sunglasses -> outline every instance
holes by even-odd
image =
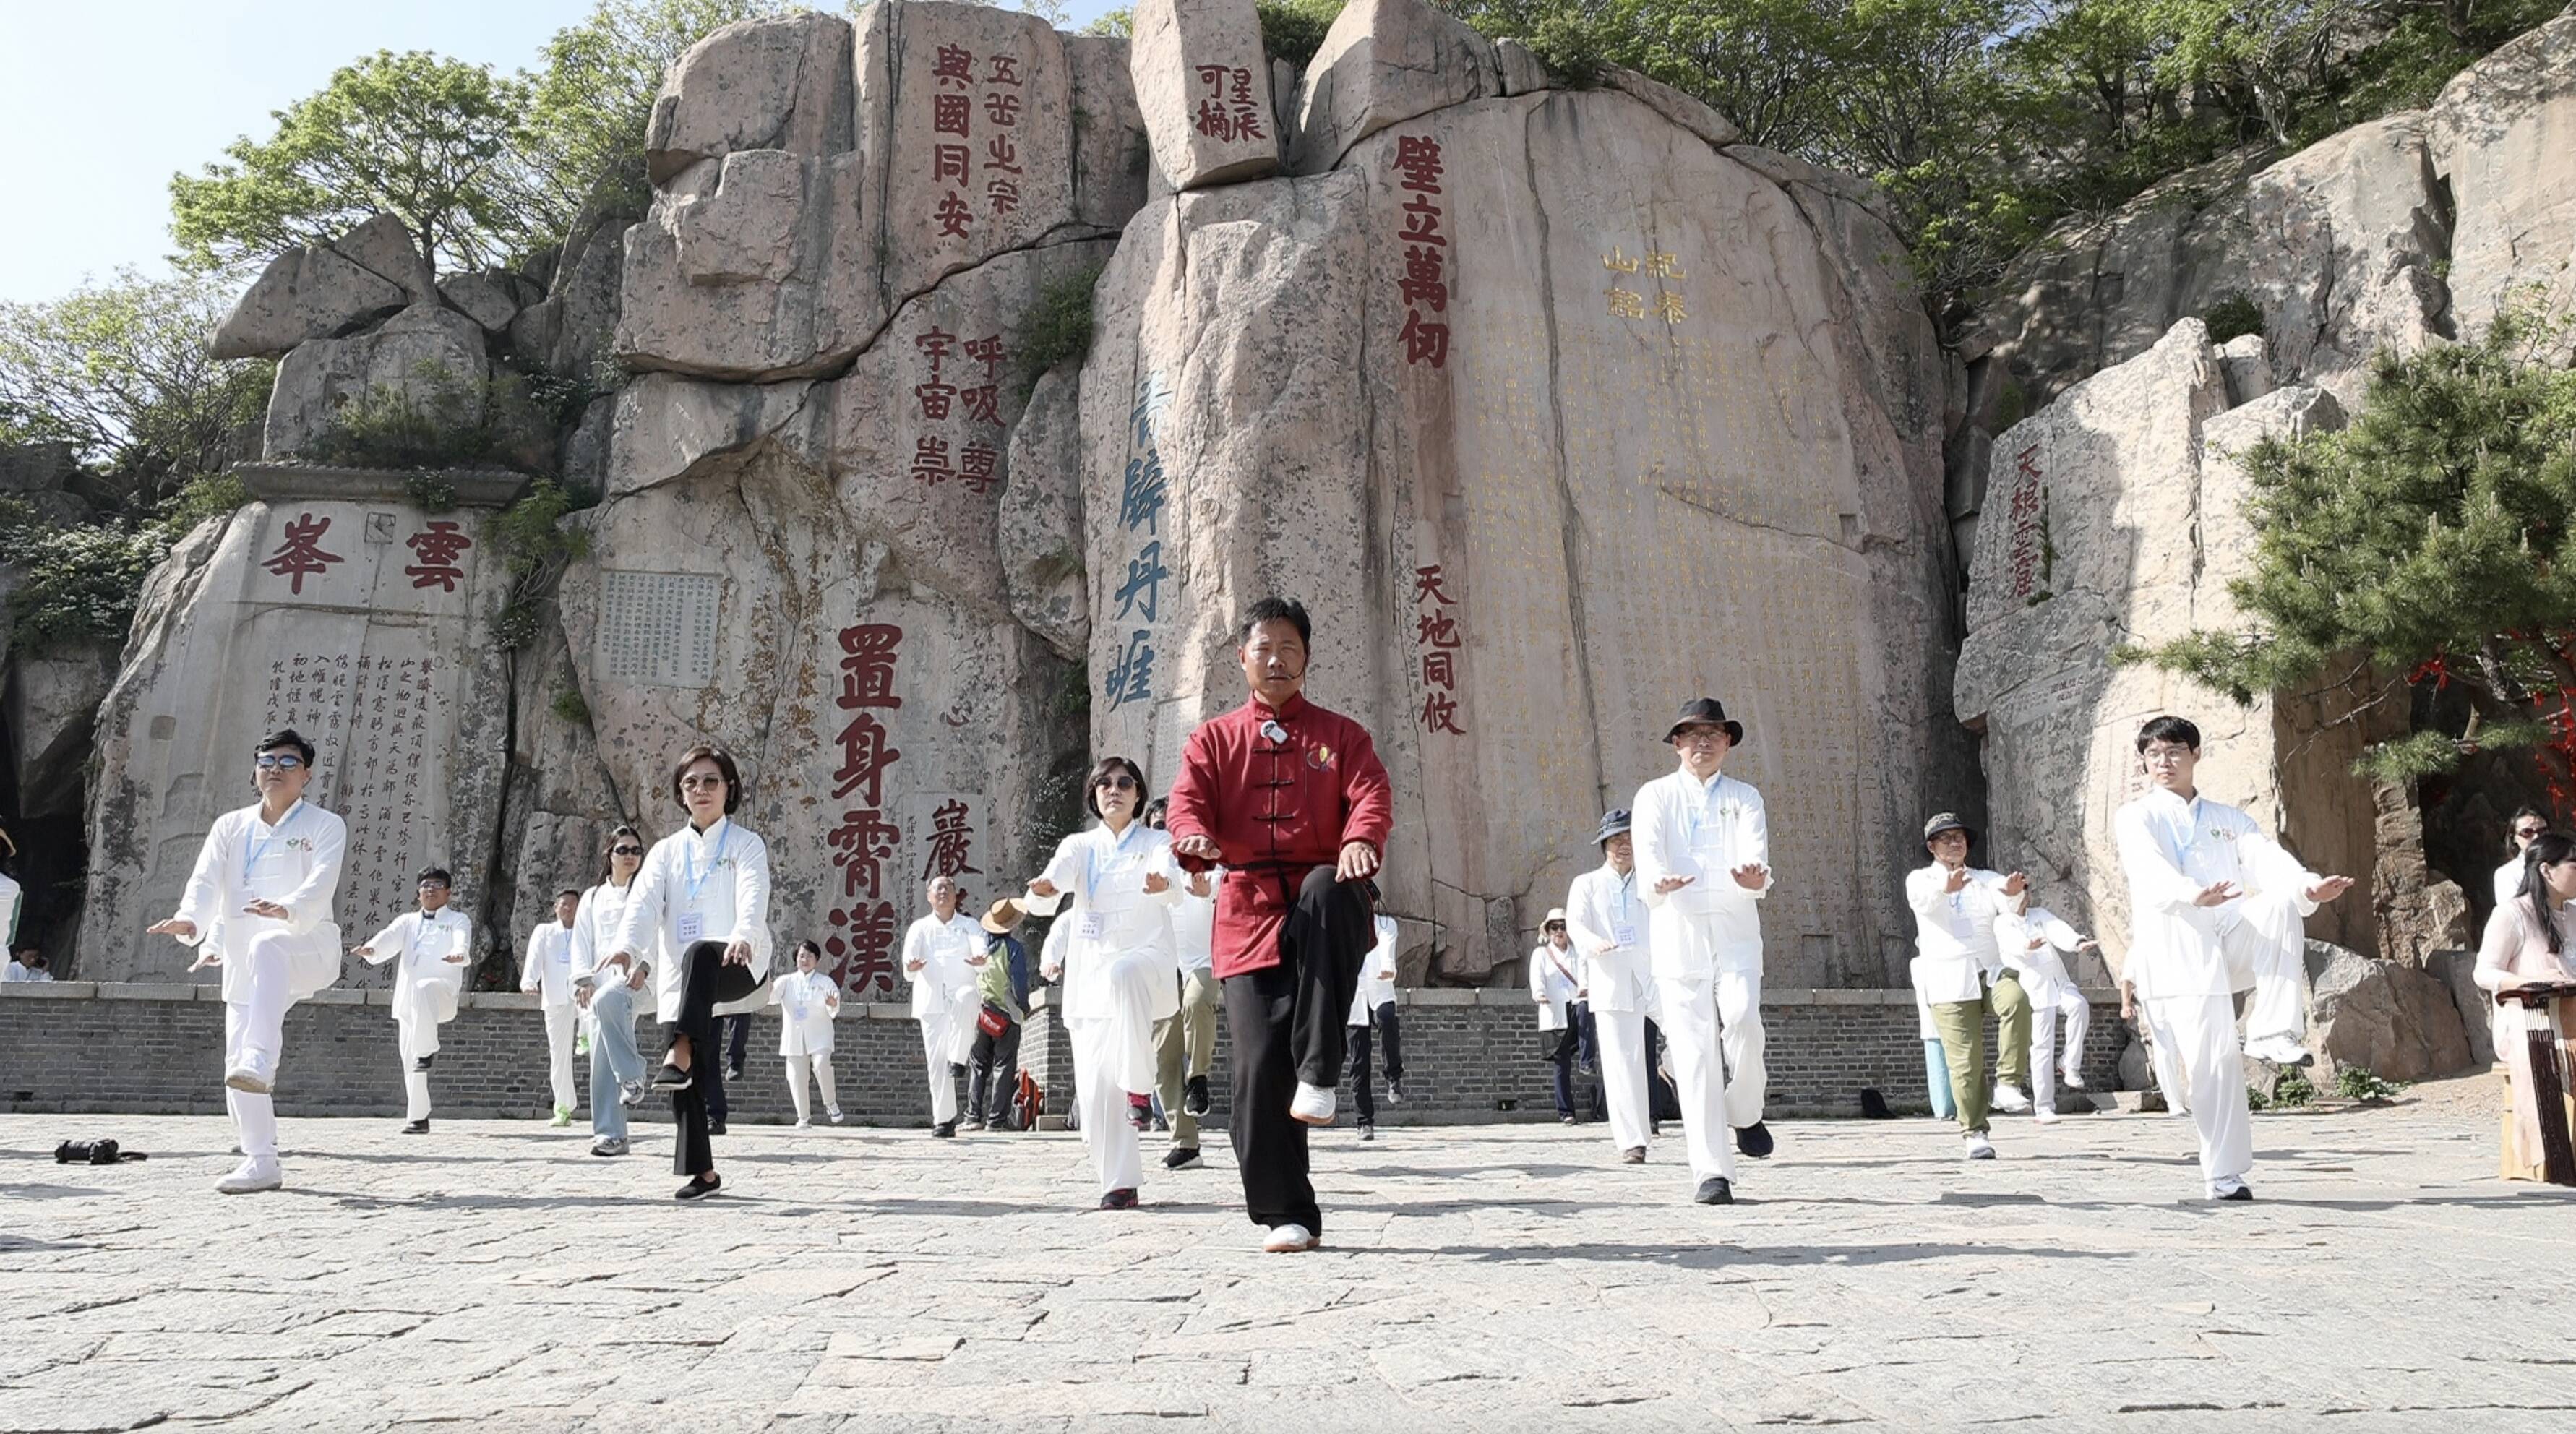
[[[643,854],[643,848],[635,845],[619,845],[611,848],[611,854],[618,856],[639,856]]]
[[[2515,835],[2522,838],[2535,839],[2546,834],[2547,830],[2545,827],[2531,826],[2516,829]]]
[[[724,779],[721,775],[709,774],[697,774],[683,778],[680,784],[683,789],[690,790],[721,788],[724,784]]]
[[[1127,791],[1134,790],[1137,784],[1131,777],[1124,774],[1117,774],[1103,777],[1095,783],[1095,789],[1106,790]]]
[[[292,754],[261,754],[255,757],[255,767],[265,770],[293,771],[301,768],[304,764],[300,756]]]

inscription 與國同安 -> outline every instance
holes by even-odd
[[[602,574],[596,653],[600,671],[611,681],[640,685],[703,686],[712,680],[715,663],[715,635],[722,580],[719,575],[606,570]]]

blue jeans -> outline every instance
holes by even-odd
[[[1955,1110],[1945,1049],[1940,1039],[1933,1037],[1924,1040],[1928,1095],[1934,1119],[1941,1120],[1953,1119]]]
[[[646,1069],[634,1036],[634,993],[620,981],[606,984],[593,995],[591,1010],[596,1028],[591,1048],[590,1101],[595,1137],[627,1138],[628,1122],[622,1095],[622,1084],[642,1080]]]

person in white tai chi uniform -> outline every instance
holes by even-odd
[[[621,961],[612,954],[646,849],[639,831],[622,824],[611,831],[606,852],[604,880],[583,894],[573,934],[575,1000],[584,1006],[592,1026],[591,1074],[593,1142],[590,1153],[602,1157],[622,1157],[630,1151],[628,1110],[642,1103],[648,1071],[634,1034],[636,1015],[654,1011],[657,995],[649,963],[631,958]]]
[[[553,1127],[570,1127],[579,1100],[573,1066],[577,1007],[573,980],[574,930],[582,894],[578,888],[565,888],[557,894],[554,918],[532,929],[525,952],[520,991],[540,994],[549,1048]]]
[[[2098,944],[2044,907],[2031,906],[2019,913],[2001,912],[1995,922],[1996,942],[2003,961],[2016,972],[2030,1007],[2030,1092],[2037,1124],[2057,1123],[2056,1085],[2061,1082],[2069,1089],[2083,1090],[2082,1057],[2090,1025],[2090,1005],[2065,965],[2063,955],[2096,950]],[[2058,1052],[2058,1035],[2062,1020],[2065,1038],[2062,1058]]]
[[[2242,1054],[2286,1064],[2306,1064],[2300,1008],[2305,915],[2348,889],[2351,878],[2311,873],[2240,810],[2202,797],[2193,784],[2201,733],[2186,719],[2160,715],[2142,727],[2136,745],[2153,790],[2121,807],[2112,819],[2116,846],[2130,892],[2133,932],[2124,976],[2134,983],[2161,1057],[2158,1074],[2172,1076],[2197,1128],[2206,1194],[2214,1200],[2250,1200],[2251,1130],[2243,1089]],[[2240,1052],[2232,994],[2250,987],[2254,993],[2248,1012],[2249,1039]]]
[[[958,1076],[971,1055],[980,1001],[977,992],[978,969],[985,964],[983,931],[978,921],[959,910],[959,889],[953,878],[944,875],[932,878],[926,887],[933,913],[914,921],[905,934],[902,959],[906,978],[911,984],[911,1014],[920,1024],[933,1117],[932,1136],[953,1139],[959,1115]]]
[[[781,1011],[781,1060],[797,1117],[796,1129],[810,1128],[811,1116],[808,1071],[822,1095],[827,1119],[835,1126],[843,1122],[832,1065],[834,1020],[841,1005],[839,985],[832,975],[819,969],[822,951],[810,938],[797,944],[795,969],[773,982],[772,999]]]
[[[316,750],[293,729],[282,729],[256,744],[253,775],[260,802],[219,816],[207,834],[176,914],[148,929],[199,949],[192,971],[219,965],[225,1012],[224,1084],[244,1163],[216,1185],[225,1194],[278,1189],[282,1184],[272,1092],[281,1067],[283,1017],[293,1003],[336,982],[341,970],[340,933],[332,915],[347,836],[341,817],[303,802]]]
[[[1636,890],[1630,811],[1616,808],[1605,815],[1595,836],[1606,857],[1603,866],[1574,878],[1566,900],[1568,934],[1583,963],[1583,983],[1595,1028],[1603,1095],[1614,1145],[1624,1163],[1644,1164],[1651,1125],[1649,1068],[1653,1054],[1645,1031],[1652,985],[1645,904]]]
[[[417,879],[418,911],[397,916],[383,931],[349,953],[373,964],[395,963],[392,1017],[397,1026],[399,1055],[407,1094],[406,1134],[429,1134],[431,1109],[429,1077],[435,1054],[440,1050],[439,1027],[455,1018],[471,958],[471,922],[450,906],[451,876],[443,867],[425,868]]]
[[[1733,1157],[1722,1132],[1735,1126],[1737,1151],[1749,1157],[1767,1156],[1775,1146],[1762,1117],[1767,1085],[1760,1003],[1763,958],[1758,904],[1771,888],[1766,811],[1759,791],[1719,770],[1744,733],[1716,699],[1703,697],[1685,703],[1667,735],[1680,763],[1676,771],[1644,784],[1631,803],[1638,890],[1649,909],[1650,968],[1656,982],[1699,1203],[1732,1204]]]
[[[1155,1088],[1154,1024],[1178,1014],[1177,949],[1170,915],[1183,883],[1167,833],[1142,823],[1143,773],[1129,758],[1111,756],[1098,762],[1086,787],[1086,804],[1100,825],[1065,838],[1042,874],[1030,882],[1022,905],[1032,914],[1051,917],[1062,907],[1074,930],[1066,949],[1041,972],[1048,979],[1063,978],[1063,1016],[1071,1042],[1081,1135],[1094,1160],[1104,1210],[1134,1209],[1139,1203],[1141,1106]]]
[[[1989,1107],[2017,1113],[2031,1108],[2022,1090],[2029,1053],[2030,1004],[2014,970],[2004,963],[1995,937],[1999,916],[2021,909],[2027,900],[2027,879],[2020,871],[2007,875],[1966,865],[1976,834],[1952,813],[1940,812],[1927,821],[1923,835],[1931,861],[1908,874],[1905,890],[1917,923],[1918,964],[1910,968],[1940,1041],[1966,1160],[1995,1159],[1989,1136]],[[1985,1021],[1995,1019],[2000,1047],[1994,1054],[1995,1082],[1986,1085]]]

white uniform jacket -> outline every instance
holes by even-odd
[[[1981,1000],[1985,994],[1979,979],[1993,980],[2006,966],[1996,936],[1998,916],[2022,908],[2028,898],[2007,896],[2002,889],[2007,877],[1989,870],[1969,868],[1966,887],[1955,893],[1946,890],[1950,871],[1936,862],[1910,872],[1906,880],[1907,901],[1917,920],[1919,954],[1925,959],[1916,980],[1927,1001],[1938,1004]]]
[[[1539,1028],[1543,1033],[1567,1029],[1570,1004],[1577,999],[1581,984],[1582,962],[1572,945],[1559,949],[1551,942],[1543,940],[1531,952],[1528,959],[1529,988],[1532,1001],[1538,1005]]]
[[[1625,1012],[1650,1010],[1651,970],[1648,937],[1648,909],[1638,895],[1635,872],[1624,876],[1607,864],[1578,876],[1571,884],[1565,906],[1570,940],[1582,959],[1582,978],[1594,1011]]]
[[[1064,1016],[1068,1019],[1111,1016],[1116,993],[1110,971],[1127,954],[1146,950],[1160,955],[1161,970],[1176,970],[1178,963],[1172,913],[1186,878],[1173,860],[1168,833],[1133,821],[1122,834],[1101,825],[1066,837],[1040,877],[1057,888],[1053,897],[1024,894],[1022,903],[1033,914],[1050,917],[1063,908],[1073,928],[1064,959]],[[1152,983],[1153,999],[1147,1015],[1158,1021],[1178,1012],[1178,984],[1165,978]],[[1146,877],[1158,874],[1168,883],[1161,893],[1146,892]]]
[[[1393,917],[1379,915],[1374,918],[1375,941],[1363,960],[1352,1003],[1346,1015],[1346,1029],[1370,1025],[1378,1007],[1395,1001],[1397,973],[1396,962],[1400,929]]]
[[[681,957],[698,939],[749,945],[749,968],[756,981],[767,979],[774,945],[767,924],[771,882],[765,843],[755,834],[722,817],[702,833],[687,825],[653,845],[631,886],[627,906],[609,955],[625,952],[652,965],[658,1009],[675,1017],[682,1005],[686,973]],[[740,1014],[767,1002],[766,993],[756,992],[740,1001],[717,1006],[719,1014]]]
[[[1221,887],[1224,873],[1222,868],[1213,868],[1205,874],[1209,883],[1209,894],[1204,897],[1191,895],[1184,880],[1180,896],[1171,910],[1178,968],[1184,974],[1212,971],[1212,951],[1216,896]]]
[[[911,988],[911,1015],[917,1019],[944,1017],[954,1008],[976,1003],[977,970],[966,963],[983,952],[986,934],[978,921],[959,910],[944,922],[932,914],[917,919],[907,929],[902,946],[901,966]],[[910,969],[916,960],[925,963],[920,971]]]
[[[449,906],[434,913],[415,911],[398,916],[366,943],[369,964],[394,963],[392,1018],[398,1022],[425,1021],[439,1025],[454,1020],[471,962],[471,919]],[[465,956],[464,963],[448,961],[450,955]]]
[[[1704,783],[1685,770],[1678,770],[1642,785],[1632,802],[1636,886],[1650,913],[1650,969],[1657,978],[1707,980],[1719,969],[1759,971],[1763,956],[1758,904],[1771,888],[1766,809],[1757,789],[1721,774]],[[1745,889],[1734,880],[1732,870],[1750,863],[1765,870],[1760,890]],[[1667,894],[1655,890],[1663,878],[1692,877],[1690,884]]]
[[[831,973],[818,969],[810,973],[794,970],[785,971],[772,984],[772,999],[781,1011],[781,1056],[787,1058],[825,1054],[833,1050],[833,1023],[838,1010],[840,990]]]
[[[219,956],[244,954],[255,937],[279,931],[297,939],[289,961],[289,994],[297,1001],[337,982],[342,966],[341,936],[332,913],[346,845],[346,827],[340,816],[299,800],[273,829],[262,821],[256,804],[224,814],[210,828],[175,917],[193,923],[197,935],[182,942],[193,947],[211,940]],[[247,1001],[252,974],[246,962],[226,960],[221,969],[224,1000]],[[245,915],[242,909],[255,898],[285,907],[291,915],[282,920]]]
[[[592,984],[602,989],[611,983],[623,983],[638,966],[649,970],[652,963],[644,956],[635,954],[632,965],[602,969],[614,949],[634,888],[632,882],[624,888],[603,882],[583,894],[572,933],[572,971],[575,985]],[[633,993],[633,1013],[647,1015],[656,1009],[657,989],[650,979]]]
[[[2045,907],[2031,907],[2021,914],[2005,913],[1998,916],[1994,930],[2004,963],[2015,969],[2034,1006],[2056,1003],[2081,992],[2060,954],[2077,952],[2083,942],[2082,934]]]
[[[2224,926],[2233,923],[2235,902],[2208,908],[2194,904],[2202,889],[2222,881],[2234,883],[2245,896],[2280,893],[2290,896],[2302,917],[2313,913],[2317,905],[2305,893],[2321,881],[2239,809],[2200,796],[2188,801],[2160,788],[2125,804],[2114,814],[2113,833],[2131,898],[2132,938],[2123,973],[2143,999],[2231,994],[2252,986],[2250,975],[2241,978],[2230,970],[2219,939]]]
[[[573,929],[551,918],[532,929],[524,955],[521,984],[522,992],[541,992],[541,1005],[547,1007],[569,1006],[574,1003],[573,970]]]

